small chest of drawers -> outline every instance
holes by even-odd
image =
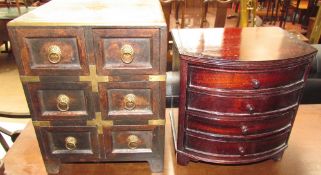
[[[85,162],[148,161],[152,172],[161,172],[163,167],[165,108],[166,50],[167,30],[160,4],[157,0],[146,1],[140,0],[133,1],[129,0],[99,0],[95,1],[83,0],[54,0],[35,10],[16,19],[9,23],[9,31],[22,82],[46,168],[49,173],[58,173],[60,163]]]
[[[186,165],[191,159],[223,164],[242,164],[256,162],[271,158],[280,159],[287,146],[288,141],[298,107],[302,92],[312,61],[317,51],[307,44],[296,39],[280,28],[267,27],[259,28],[195,29],[178,29],[172,31],[176,51],[173,55],[178,55],[180,60],[180,104],[178,125],[177,160],[179,164]]]

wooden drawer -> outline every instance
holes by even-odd
[[[291,125],[292,119],[294,115],[294,111],[290,111],[283,113],[270,116],[261,116],[253,120],[245,120],[249,118],[234,118],[230,117],[229,119],[218,116],[209,116],[189,114],[187,117],[186,126],[187,130],[198,132],[199,131],[209,134],[214,134],[219,137],[224,137],[228,136],[233,137],[254,136],[265,135],[269,134],[270,135],[274,133],[279,131],[288,129]]]
[[[237,140],[230,140],[226,138],[213,138],[215,137],[207,138],[203,137],[197,134],[188,132],[185,136],[185,149],[196,152],[202,152],[203,154],[215,156],[219,155],[240,156],[248,156],[256,154],[265,153],[271,151],[275,151],[278,149],[284,148],[287,144],[288,132],[283,133],[271,136],[265,138],[260,140],[256,139]]]
[[[160,84],[157,82],[112,82],[108,83],[100,83],[99,88],[100,105],[102,113],[103,118],[108,120],[113,119],[122,119],[131,120],[144,119],[159,118],[160,94],[159,88]]]
[[[116,157],[121,158],[127,157],[131,155],[134,156],[138,156],[135,158],[139,158],[140,153],[142,157],[147,154],[152,154],[156,153],[161,152],[164,140],[163,135],[160,133],[164,130],[163,126],[137,125],[136,125],[134,126],[114,126],[111,128],[105,128],[104,133],[105,146],[106,158]]]
[[[20,64],[22,65],[24,70],[23,74],[30,75],[83,75],[88,74],[88,62],[86,58],[86,53],[84,33],[83,29],[79,28],[68,28],[64,29],[17,29],[16,31],[19,39],[18,43],[20,47],[20,51],[14,52],[21,55],[14,55],[23,58],[23,60]]]
[[[109,74],[113,75],[130,74],[159,74],[160,43],[159,29],[93,29],[94,44],[95,50],[95,54],[97,65],[97,69],[99,74]]]
[[[265,95],[261,95],[259,94],[255,95],[231,96],[227,96],[220,94],[206,94],[200,93],[193,91],[188,91],[188,104],[187,109],[197,111],[208,113],[226,115],[232,114],[235,115],[250,115],[271,112],[276,111],[281,109],[285,109],[291,106],[298,104],[300,90],[294,90],[281,93]]]
[[[28,83],[26,86],[30,94],[30,101],[29,105],[31,105],[31,112],[34,119],[39,120],[87,120],[93,117],[94,115],[93,101],[91,93],[91,86],[87,83]]]
[[[36,130],[40,135],[40,144],[46,152],[46,155],[52,158],[61,158],[61,160],[65,162],[68,161],[78,161],[86,159],[88,160],[91,159],[99,158],[99,141],[96,127],[90,127],[84,126],[80,127],[74,126],[69,126],[61,127],[55,126],[57,127],[37,127]]]
[[[238,90],[250,90],[271,88],[283,86],[295,83],[301,81],[303,81],[304,75],[307,65],[298,65],[298,66],[279,69],[277,70],[271,70],[249,71],[241,71],[231,70],[213,69],[194,66],[189,66],[189,85],[201,88],[207,88],[211,90],[219,89]]]

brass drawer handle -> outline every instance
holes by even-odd
[[[239,146],[239,148],[238,149],[241,155],[244,155],[245,151],[245,148],[243,146]]]
[[[68,111],[69,109],[70,98],[66,95],[64,94],[60,94],[57,98],[57,106],[58,110],[64,112],[64,111]]]
[[[136,106],[136,96],[133,94],[127,94],[124,99],[125,106],[123,107],[127,110],[133,110]]]
[[[128,64],[132,62],[134,58],[133,55],[134,57],[134,50],[132,46],[128,44],[126,44],[122,46],[121,49],[121,58],[122,62]]]
[[[71,150],[73,150],[77,148],[77,139],[75,137],[69,136],[65,138],[65,145],[66,149]]]
[[[255,79],[252,80],[252,85],[254,89],[259,89],[260,87],[260,81]]]
[[[128,144],[128,148],[132,149],[136,149],[137,148],[139,144],[139,140],[138,136],[134,135],[129,135],[127,139]]]
[[[59,46],[55,45],[51,45],[48,49],[48,59],[50,63],[55,64],[59,63],[61,59],[61,50]]]
[[[249,104],[248,105],[247,103],[246,108],[250,114],[253,114],[255,109],[253,105]]]
[[[241,128],[241,130],[243,134],[247,134],[249,130],[247,126],[246,125],[242,125]]]

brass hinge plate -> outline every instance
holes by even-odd
[[[154,120],[148,120],[148,125],[157,125],[158,126],[165,125],[165,120],[163,119],[158,119]]]
[[[50,125],[50,121],[33,121],[32,120],[33,126],[42,127],[49,127]]]
[[[166,75],[149,75],[149,81],[166,81]]]
[[[39,76],[20,76],[21,83],[22,82],[40,82],[40,80]]]

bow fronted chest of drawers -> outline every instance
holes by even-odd
[[[44,161],[49,173],[58,173],[60,163],[85,162],[148,161],[152,172],[161,172],[163,168],[165,100],[167,29],[160,4],[158,0],[145,1],[141,0],[98,0],[94,1],[88,0],[53,0],[29,13],[22,16],[10,22],[8,26],[12,45],[19,69],[21,79]]]
[[[174,55],[180,59],[180,104],[178,124],[177,159],[179,164],[185,165],[191,160],[198,160],[215,163],[226,164],[239,164],[250,163],[272,158],[280,159],[287,146],[288,141],[295,118],[303,88],[316,51],[313,47],[296,39],[285,31],[279,28],[271,27],[263,28],[191,29],[178,29],[172,31],[175,47]]]

